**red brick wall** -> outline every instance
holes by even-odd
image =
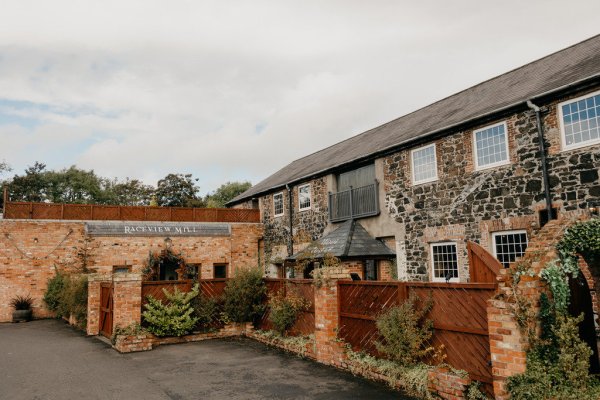
[[[0,322],[10,321],[12,312],[8,304],[11,298],[17,295],[31,295],[34,300],[34,318],[40,318],[52,316],[45,308],[42,298],[47,286],[47,282],[55,273],[55,268],[71,270],[79,265],[77,254],[85,245],[90,254],[89,269],[102,273],[110,273],[115,265],[132,265],[132,272],[140,272],[144,267],[150,251],[157,252],[165,248],[164,237],[93,237],[86,242],[83,222],[8,220],[0,220]],[[232,224],[231,237],[172,237],[171,249],[176,253],[181,253],[186,262],[200,264],[203,270],[212,269],[213,264],[228,263],[230,275],[235,269],[258,265],[258,241],[262,234],[262,224]]]

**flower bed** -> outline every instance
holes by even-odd
[[[113,340],[113,348],[122,353],[136,352],[143,351],[148,351],[159,345],[187,343],[219,338],[242,336],[253,329],[251,323],[241,324],[235,323],[226,325],[222,328],[217,330],[206,332],[198,332],[178,337],[158,337],[141,329],[137,332],[132,333],[126,332],[116,334]]]

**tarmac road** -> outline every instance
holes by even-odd
[[[378,383],[374,383],[317,363],[290,355],[249,339],[223,339],[159,347],[149,352],[120,354],[96,338],[88,337],[59,320],[40,320],[27,323],[11,324],[0,324],[0,399],[14,400],[25,399],[122,399],[126,400],[243,399],[411,399]]]

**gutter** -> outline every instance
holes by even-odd
[[[527,100],[527,106],[535,112],[540,153],[540,161],[542,168],[542,175],[544,191],[546,202],[546,206],[548,222],[554,218],[552,211],[552,201],[550,192],[549,181],[549,177],[546,158],[546,152],[543,132],[543,128],[541,118],[541,111],[540,107],[536,106],[531,100]]]
[[[440,135],[445,131],[457,128],[477,121],[484,118],[488,118],[496,114],[502,113],[514,108],[525,105],[528,107],[527,103],[531,101],[545,97],[579,86],[592,82],[600,77],[600,73],[598,73],[565,85],[535,95],[524,101],[522,100],[494,110],[468,119],[455,124],[440,128],[420,135],[403,142],[388,147],[360,158],[348,161],[348,162],[316,171],[308,175],[297,178],[285,184],[286,187],[308,179],[319,177],[346,165],[357,162],[365,162],[403,149],[414,143]],[[226,205],[233,205],[246,200],[249,198],[256,197],[280,188],[284,186],[281,184],[251,194],[247,197],[242,198],[228,202]]]

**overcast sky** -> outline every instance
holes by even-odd
[[[379,1],[375,0],[263,1],[128,1],[0,0],[0,161],[6,160],[18,174],[38,160],[46,163],[49,168],[59,169],[75,164],[104,176],[140,178],[152,184],[169,172],[194,173],[204,194],[228,180],[249,180],[255,184],[289,162],[412,111],[468,87],[599,33],[600,1]]]

